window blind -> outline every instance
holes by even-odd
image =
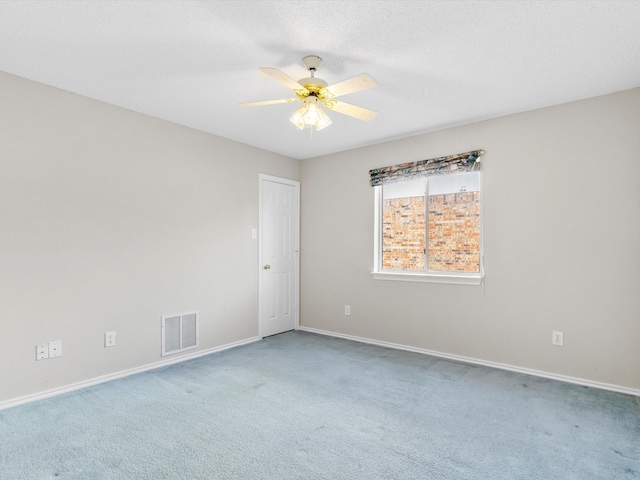
[[[369,171],[371,187],[386,184],[418,177],[475,171],[480,169],[480,157],[486,152],[483,150],[474,150],[469,152],[452,155],[396,165],[373,169]]]

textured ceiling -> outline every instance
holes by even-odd
[[[628,89],[640,86],[640,1],[497,1],[233,1],[0,1],[0,70],[295,158],[308,158],[461,124]],[[257,71],[260,66],[277,67],[295,79],[308,76],[300,58],[313,53],[324,59],[317,75],[331,84],[365,72],[376,78],[379,87],[345,96],[341,100],[379,111],[373,122],[363,122],[332,112],[333,125],[321,132],[297,131],[287,119],[297,107],[287,104],[241,109],[237,103],[291,97],[291,91]]]

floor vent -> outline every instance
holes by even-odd
[[[162,317],[162,357],[198,347],[198,316],[197,312],[191,312],[182,314]]]

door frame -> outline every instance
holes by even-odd
[[[263,324],[264,320],[263,315],[263,262],[263,206],[262,202],[263,194],[263,182],[267,181],[270,182],[283,184],[295,187],[296,205],[296,211],[295,215],[296,221],[294,250],[295,260],[294,272],[295,274],[293,305],[293,309],[295,317],[295,329],[299,330],[299,306],[300,284],[300,182],[295,180],[288,179],[260,173],[259,176],[259,213],[258,238],[258,334],[261,339],[263,338]]]

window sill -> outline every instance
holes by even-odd
[[[406,281],[411,282],[417,282],[464,285],[480,285],[482,281],[483,275],[479,274],[441,273],[411,273],[389,272],[372,272],[372,277],[376,280]]]

